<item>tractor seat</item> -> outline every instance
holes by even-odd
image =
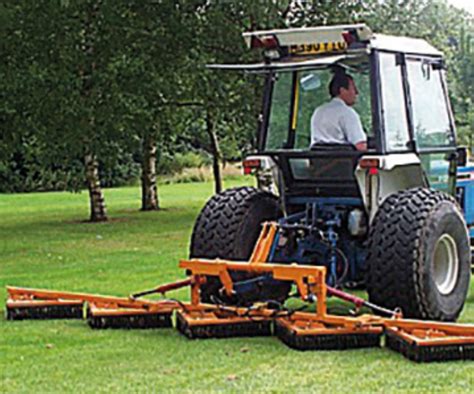
[[[315,151],[356,151],[356,149],[353,145],[349,144],[313,144],[310,148],[310,150]]]
[[[343,197],[349,197],[360,198],[360,191],[355,176],[355,170],[358,163],[359,159],[364,153],[356,150],[352,147],[347,145],[341,146],[322,146],[314,146],[310,151],[288,152],[280,154],[278,160],[282,167],[282,171],[287,196]]]

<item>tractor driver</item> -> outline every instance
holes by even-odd
[[[332,100],[316,109],[311,118],[311,147],[329,145],[349,145],[355,147],[356,150],[363,151],[367,150],[367,138],[363,130],[359,115],[352,107],[356,102],[358,91],[352,77],[343,70],[337,70],[334,75],[329,85],[329,90]]]

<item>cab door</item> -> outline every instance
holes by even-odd
[[[405,62],[410,110],[411,126],[415,148],[418,153],[430,187],[454,194],[456,170],[456,157],[455,153],[456,147],[454,123],[448,97],[442,60],[438,58],[414,57],[406,56]]]

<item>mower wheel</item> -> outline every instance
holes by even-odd
[[[283,215],[277,197],[271,193],[250,187],[239,187],[226,190],[213,196],[202,209],[195,223],[191,240],[190,257],[212,259],[218,258],[237,261],[247,261],[250,257],[261,230],[261,224],[266,221],[276,220]],[[221,286],[219,280],[215,278],[208,278],[206,284],[201,286],[201,298],[203,302],[211,302]],[[289,289],[278,288],[270,288],[259,294],[258,298],[277,299],[284,299],[288,293]],[[233,275],[234,280],[244,279],[243,274],[238,277]]]
[[[470,276],[470,249],[467,228],[461,212],[455,200],[445,193],[424,188],[416,188],[395,193],[385,199],[379,208],[372,222],[369,237],[367,264],[368,268],[367,287],[370,301],[390,309],[401,308],[404,317],[446,321],[455,321],[463,308],[469,287]]]

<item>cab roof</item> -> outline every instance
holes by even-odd
[[[269,30],[242,33],[248,48],[261,48],[267,50],[277,49],[286,51],[286,55],[293,56],[304,55],[315,56],[322,54],[351,52],[353,49],[371,51],[372,49],[384,51],[399,52],[408,54],[441,57],[442,53],[426,41],[422,39],[380,34],[374,34],[366,24],[354,24],[350,25],[340,25],[315,27]]]
[[[443,53],[427,42],[426,40],[401,36],[395,36],[380,34],[374,34],[373,38],[370,41],[370,47],[378,50],[385,51],[400,52],[408,54],[432,56],[439,57],[443,56]]]

